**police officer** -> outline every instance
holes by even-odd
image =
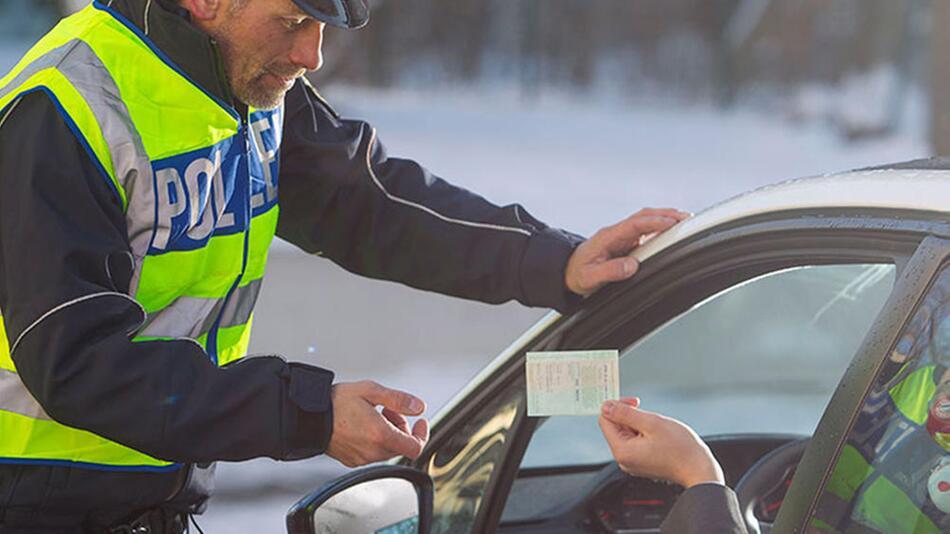
[[[289,461],[326,453],[349,467],[420,452],[429,434],[424,419],[409,427],[406,417],[424,412],[422,399],[369,382],[333,384],[332,372],[272,356],[245,358],[254,306],[264,274],[269,244],[275,234],[308,252],[320,254],[358,274],[491,303],[510,301],[565,310],[605,283],[630,277],[638,266],[626,255],[645,235],[664,230],[687,216],[675,210],[645,210],[587,239],[546,226],[517,205],[500,207],[438,178],[414,162],[389,156],[368,123],[342,119],[300,76],[320,67],[324,25],[357,28],[368,22],[365,0],[97,0],[44,36],[0,82],[0,456],[0,532],[182,532],[187,515],[201,512],[210,493],[213,462],[266,457]]]

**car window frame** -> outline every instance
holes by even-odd
[[[718,226],[678,243],[644,262],[634,280],[611,285],[586,300],[575,313],[559,318],[517,350],[482,383],[487,386],[477,390],[442,417],[424,454],[412,464],[424,468],[434,450],[477,410],[483,400],[524,379],[523,369],[525,352],[537,350],[568,350],[603,345],[613,332],[630,327],[623,336],[633,342],[705,298],[721,290],[763,273],[801,265],[879,262],[895,263],[899,278],[909,259],[925,237],[933,233],[950,233],[950,224],[932,213],[867,210],[826,209],[789,211],[757,215]],[[492,474],[473,524],[473,532],[491,531],[498,526],[505,503],[531,436],[539,420],[526,417],[522,409],[513,422],[503,459]],[[664,286],[687,288],[697,279],[713,279],[718,283],[699,291],[687,302],[664,302]],[[591,320],[592,316],[604,317],[603,321]],[[620,320],[620,309],[628,319]],[[783,244],[776,250],[777,239]]]
[[[950,224],[927,220],[907,219],[896,225],[893,217],[860,216],[836,211],[786,212],[742,220],[723,227],[716,227],[675,246],[644,262],[632,280],[606,288],[589,299],[581,310],[569,317],[570,325],[555,325],[565,329],[563,343],[572,346],[585,342],[610,340],[612,331],[636,332],[637,340],[703,299],[735,284],[767,272],[803,265],[886,262],[895,263],[898,278],[923,239],[937,228],[950,233]],[[702,292],[704,297],[691,299],[691,303],[663,302],[669,292],[666,287],[686,286],[713,277],[722,278],[715,289]],[[606,320],[583,324],[592,313],[607,314]],[[777,239],[783,240],[785,250],[773,250]],[[774,267],[762,270],[761,262],[774,262]],[[643,320],[647,307],[653,315]],[[798,257],[806,255],[809,261],[803,261]]]
[[[466,402],[460,404],[449,414],[442,419],[438,429],[431,436],[422,454],[414,462],[404,459],[399,463],[413,466],[424,472],[433,455],[444,446],[453,433],[461,430],[472,417],[487,405],[488,401],[506,393],[509,388],[519,388],[524,382],[523,370],[518,366],[509,364],[500,368],[483,382],[488,385],[466,398]],[[511,461],[515,462],[515,471],[531,434],[528,429],[533,432],[533,424],[526,414],[526,398],[522,394],[519,404],[519,409],[510,427],[508,438],[505,442],[501,458],[491,474],[472,524],[471,532],[485,532],[484,525],[490,520],[494,507],[491,503],[499,484],[506,480],[504,474],[512,470]],[[560,333],[547,331],[535,338],[519,352],[518,360],[523,360],[525,352],[532,350],[549,350],[556,345],[560,337]],[[522,452],[512,455],[512,449]]]
[[[899,213],[874,210],[836,210],[806,210],[767,214],[738,221],[710,230],[676,245],[643,263],[637,276],[632,280],[610,286],[587,300],[579,311],[551,325],[541,336],[541,346],[522,350],[504,366],[510,373],[519,372],[523,381],[524,353],[528,350],[578,350],[587,347],[603,347],[612,333],[625,328],[625,323],[633,323],[635,334],[625,334],[629,345],[696,303],[721,290],[764,273],[801,265],[877,262],[894,263],[898,279],[922,241],[932,234],[950,234],[950,225],[934,213]],[[507,468],[483,498],[483,522],[477,524],[484,532],[497,528],[509,493],[531,436],[540,419],[521,417],[503,463]],[[709,278],[722,271],[720,285],[699,292],[687,303],[663,302],[663,291],[657,291],[657,285],[686,287],[693,283],[689,272],[695,262],[704,272],[696,277]],[[631,302],[640,309],[634,311],[624,310],[629,320],[611,320],[620,315],[609,310],[622,308]],[[594,314],[608,317],[605,321],[589,320]],[[776,251],[776,242],[779,238],[784,245]]]
[[[900,336],[938,275],[950,262],[950,234],[926,236],[919,246],[903,271],[899,273],[891,294],[838,385],[816,429],[810,445],[803,456],[773,527],[773,532],[803,532],[815,511],[821,496],[835,467],[836,461],[849,437],[859,413],[887,357],[895,347]]]

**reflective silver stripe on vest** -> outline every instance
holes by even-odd
[[[48,420],[52,420],[41,406],[27,389],[17,374],[8,370],[0,369],[0,411],[5,411],[14,413],[36,419]]]
[[[0,99],[4,98],[24,84],[27,80],[40,71],[56,67],[65,57],[79,41],[73,40],[41,56],[28,65],[3,88],[0,88]]]
[[[90,107],[97,121],[109,149],[116,178],[126,195],[128,203],[126,214],[128,237],[135,264],[129,293],[135,295],[141,271],[142,261],[146,255],[154,227],[154,217],[156,201],[153,186],[153,170],[142,140],[133,124],[127,107],[114,80],[108,70],[88,44],[78,40],[74,49],[57,68],[70,81]]]
[[[261,289],[262,279],[257,279],[242,287],[236,289],[222,309],[225,299],[186,297],[180,297],[164,308],[149,315],[142,329],[137,333],[137,337],[174,338],[185,337],[194,339],[210,331],[220,315],[220,328],[238,326],[248,322]]]
[[[249,283],[245,286],[236,289],[234,293],[228,301],[222,313],[221,319],[220,328],[226,328],[241,325],[247,323],[250,319],[262,286],[262,279],[258,279]]]
[[[56,68],[73,86],[89,106],[103,135],[111,157],[115,176],[126,195],[128,206],[126,213],[128,236],[135,262],[130,293],[135,294],[141,271],[142,261],[147,252],[153,229],[155,201],[151,163],[140,136],[132,123],[128,109],[121,97],[118,87],[108,70],[89,45],[82,40],[74,39],[36,59],[19,73],[6,88],[0,90],[0,99],[17,89],[36,73],[49,68]]]

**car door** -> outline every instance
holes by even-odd
[[[946,223],[934,214],[896,218],[882,214],[857,217],[843,210],[815,211],[763,215],[709,231],[677,244],[645,262],[636,280],[612,287],[589,299],[577,314],[556,320],[534,332],[463,401],[440,422],[427,451],[418,464],[436,479],[436,532],[532,531],[541,528],[550,531],[603,531],[592,511],[598,497],[597,476],[609,463],[602,452],[588,446],[600,439],[591,421],[576,421],[563,432],[548,432],[548,442],[557,442],[552,457],[572,456],[567,462],[545,462],[546,447],[537,445],[545,429],[557,426],[556,421],[524,417],[523,353],[528,350],[569,350],[601,348],[641,351],[669,325],[690,318],[708,302],[715,301],[742,311],[756,305],[766,314],[781,303],[769,302],[767,292],[752,304],[732,297],[749,284],[773,283],[777,276],[799,278],[810,269],[825,269],[821,283],[829,282],[838,290],[841,303],[853,298],[856,290],[885,282],[885,291],[875,290],[877,306],[882,306],[891,293],[892,281],[904,277],[908,262],[928,234],[946,232]],[[822,369],[828,376],[820,403],[811,398],[815,421],[878,311],[873,310],[854,322],[848,343],[836,347],[839,369]],[[790,438],[776,431],[780,427],[766,428],[731,467],[739,471],[756,460],[755,454]],[[693,358],[706,366],[691,374],[702,377],[726,367],[711,359]],[[793,344],[800,333],[793,328],[776,335]],[[658,390],[655,398],[662,399],[665,392]],[[644,503],[655,503],[656,499],[640,499]],[[660,363],[669,357],[650,359]],[[694,347],[704,347],[701,338]],[[781,412],[771,419],[782,420]],[[769,403],[750,403],[762,407]]]
[[[950,240],[933,237],[924,240],[905,270],[895,290],[837,390],[799,466],[799,471],[775,525],[783,532],[848,532],[937,533],[950,531],[950,349]]]

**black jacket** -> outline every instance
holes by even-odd
[[[248,358],[218,369],[197,345],[187,341],[131,343],[129,335],[143,320],[137,308],[122,298],[95,298],[46,313],[78,297],[106,291],[128,292],[130,275],[125,217],[112,191],[45,93],[31,93],[0,113],[0,308],[9,340],[21,339],[13,355],[21,380],[52,418],[183,466],[168,472],[133,473],[96,470],[73,465],[18,465],[0,462],[0,525],[41,525],[110,524],[139,510],[170,501],[183,510],[200,509],[210,491],[209,462],[263,457],[292,460],[324,453],[332,430],[331,372],[271,356]],[[389,157],[368,123],[341,119],[308,85],[299,81],[287,96],[281,160],[278,236],[309,252],[321,254],[355,273],[494,304],[514,299],[527,305],[566,309],[578,299],[563,287],[564,265],[580,237],[545,226],[519,206],[498,207],[429,173],[415,162]],[[194,81],[219,98],[241,108],[231,93],[214,42],[189,24],[186,13],[162,0],[146,10],[146,0],[113,0],[111,8],[141,28],[149,16],[149,37]]]
[[[677,499],[675,504],[662,524],[661,530],[662,534],[748,534],[747,528],[742,518],[735,492],[729,487],[714,483],[706,483],[694,486],[683,492]]]

